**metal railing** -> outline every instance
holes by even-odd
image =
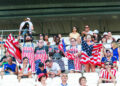
[[[3,57],[3,54],[4,52],[3,52],[4,47],[3,46],[4,43],[3,43],[4,41],[3,40],[4,39],[3,36],[5,37],[5,39],[7,39],[8,35],[4,35],[4,34],[9,32],[9,34],[11,33],[14,38],[18,37],[19,35],[13,35],[12,33],[14,32],[17,32],[17,34],[18,34],[18,33],[20,30],[19,29],[16,29],[16,30],[14,29],[14,30],[0,30],[1,35],[0,36],[1,36],[1,54],[0,55],[1,57]],[[32,31],[32,33],[35,33],[35,31]],[[24,30],[21,30],[21,31],[24,31]],[[6,36],[6,37],[5,36]]]

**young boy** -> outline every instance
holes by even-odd
[[[39,64],[39,68],[37,69],[36,74],[39,75],[41,73],[47,74],[47,72],[45,68],[44,69],[44,65],[41,61]]]

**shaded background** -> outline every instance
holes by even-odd
[[[90,26],[92,30],[97,29],[102,33],[102,32],[109,31],[113,32],[113,34],[119,34],[120,32],[120,1],[118,0],[75,0],[0,0],[0,30],[4,30],[3,29],[7,30],[9,29],[10,30],[19,29],[19,26],[25,17],[30,17],[32,22],[33,22],[35,29],[35,35],[39,34],[40,33],[47,33],[51,35],[60,33],[64,35],[69,35],[67,34],[71,32],[73,26],[77,26],[78,27],[78,31],[81,32],[84,28],[85,25],[90,25]],[[18,32],[11,32],[14,34],[18,34]],[[5,35],[8,35],[8,32],[6,32]]]

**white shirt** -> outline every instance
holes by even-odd
[[[38,82],[37,81],[36,86],[44,86],[40,83],[42,82]],[[46,81],[46,86],[52,86],[50,85],[49,85]]]
[[[28,63],[25,69],[24,68],[23,74],[28,74],[26,73],[31,72],[31,67]],[[23,64],[20,64],[19,67],[19,72],[22,71],[23,67]]]
[[[89,30],[91,31],[87,32],[87,34],[93,35],[93,31]]]
[[[32,29],[33,25],[31,21],[23,21],[20,25],[19,31],[20,30],[21,31],[26,22],[29,24],[29,31],[32,31]],[[30,32],[30,33],[31,33],[32,32]]]
[[[81,45],[76,45],[75,49],[76,48],[77,48],[79,53],[81,50]],[[66,49],[67,51],[71,49],[72,48],[74,47],[70,46],[72,45],[66,47]]]
[[[46,67],[46,68],[48,72],[52,72],[56,74],[56,72],[57,74],[60,69],[59,63],[58,65],[56,62],[53,62],[53,64],[51,68]]]

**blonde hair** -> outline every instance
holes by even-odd
[[[112,42],[113,47],[114,49],[118,47],[118,44],[116,42]]]

